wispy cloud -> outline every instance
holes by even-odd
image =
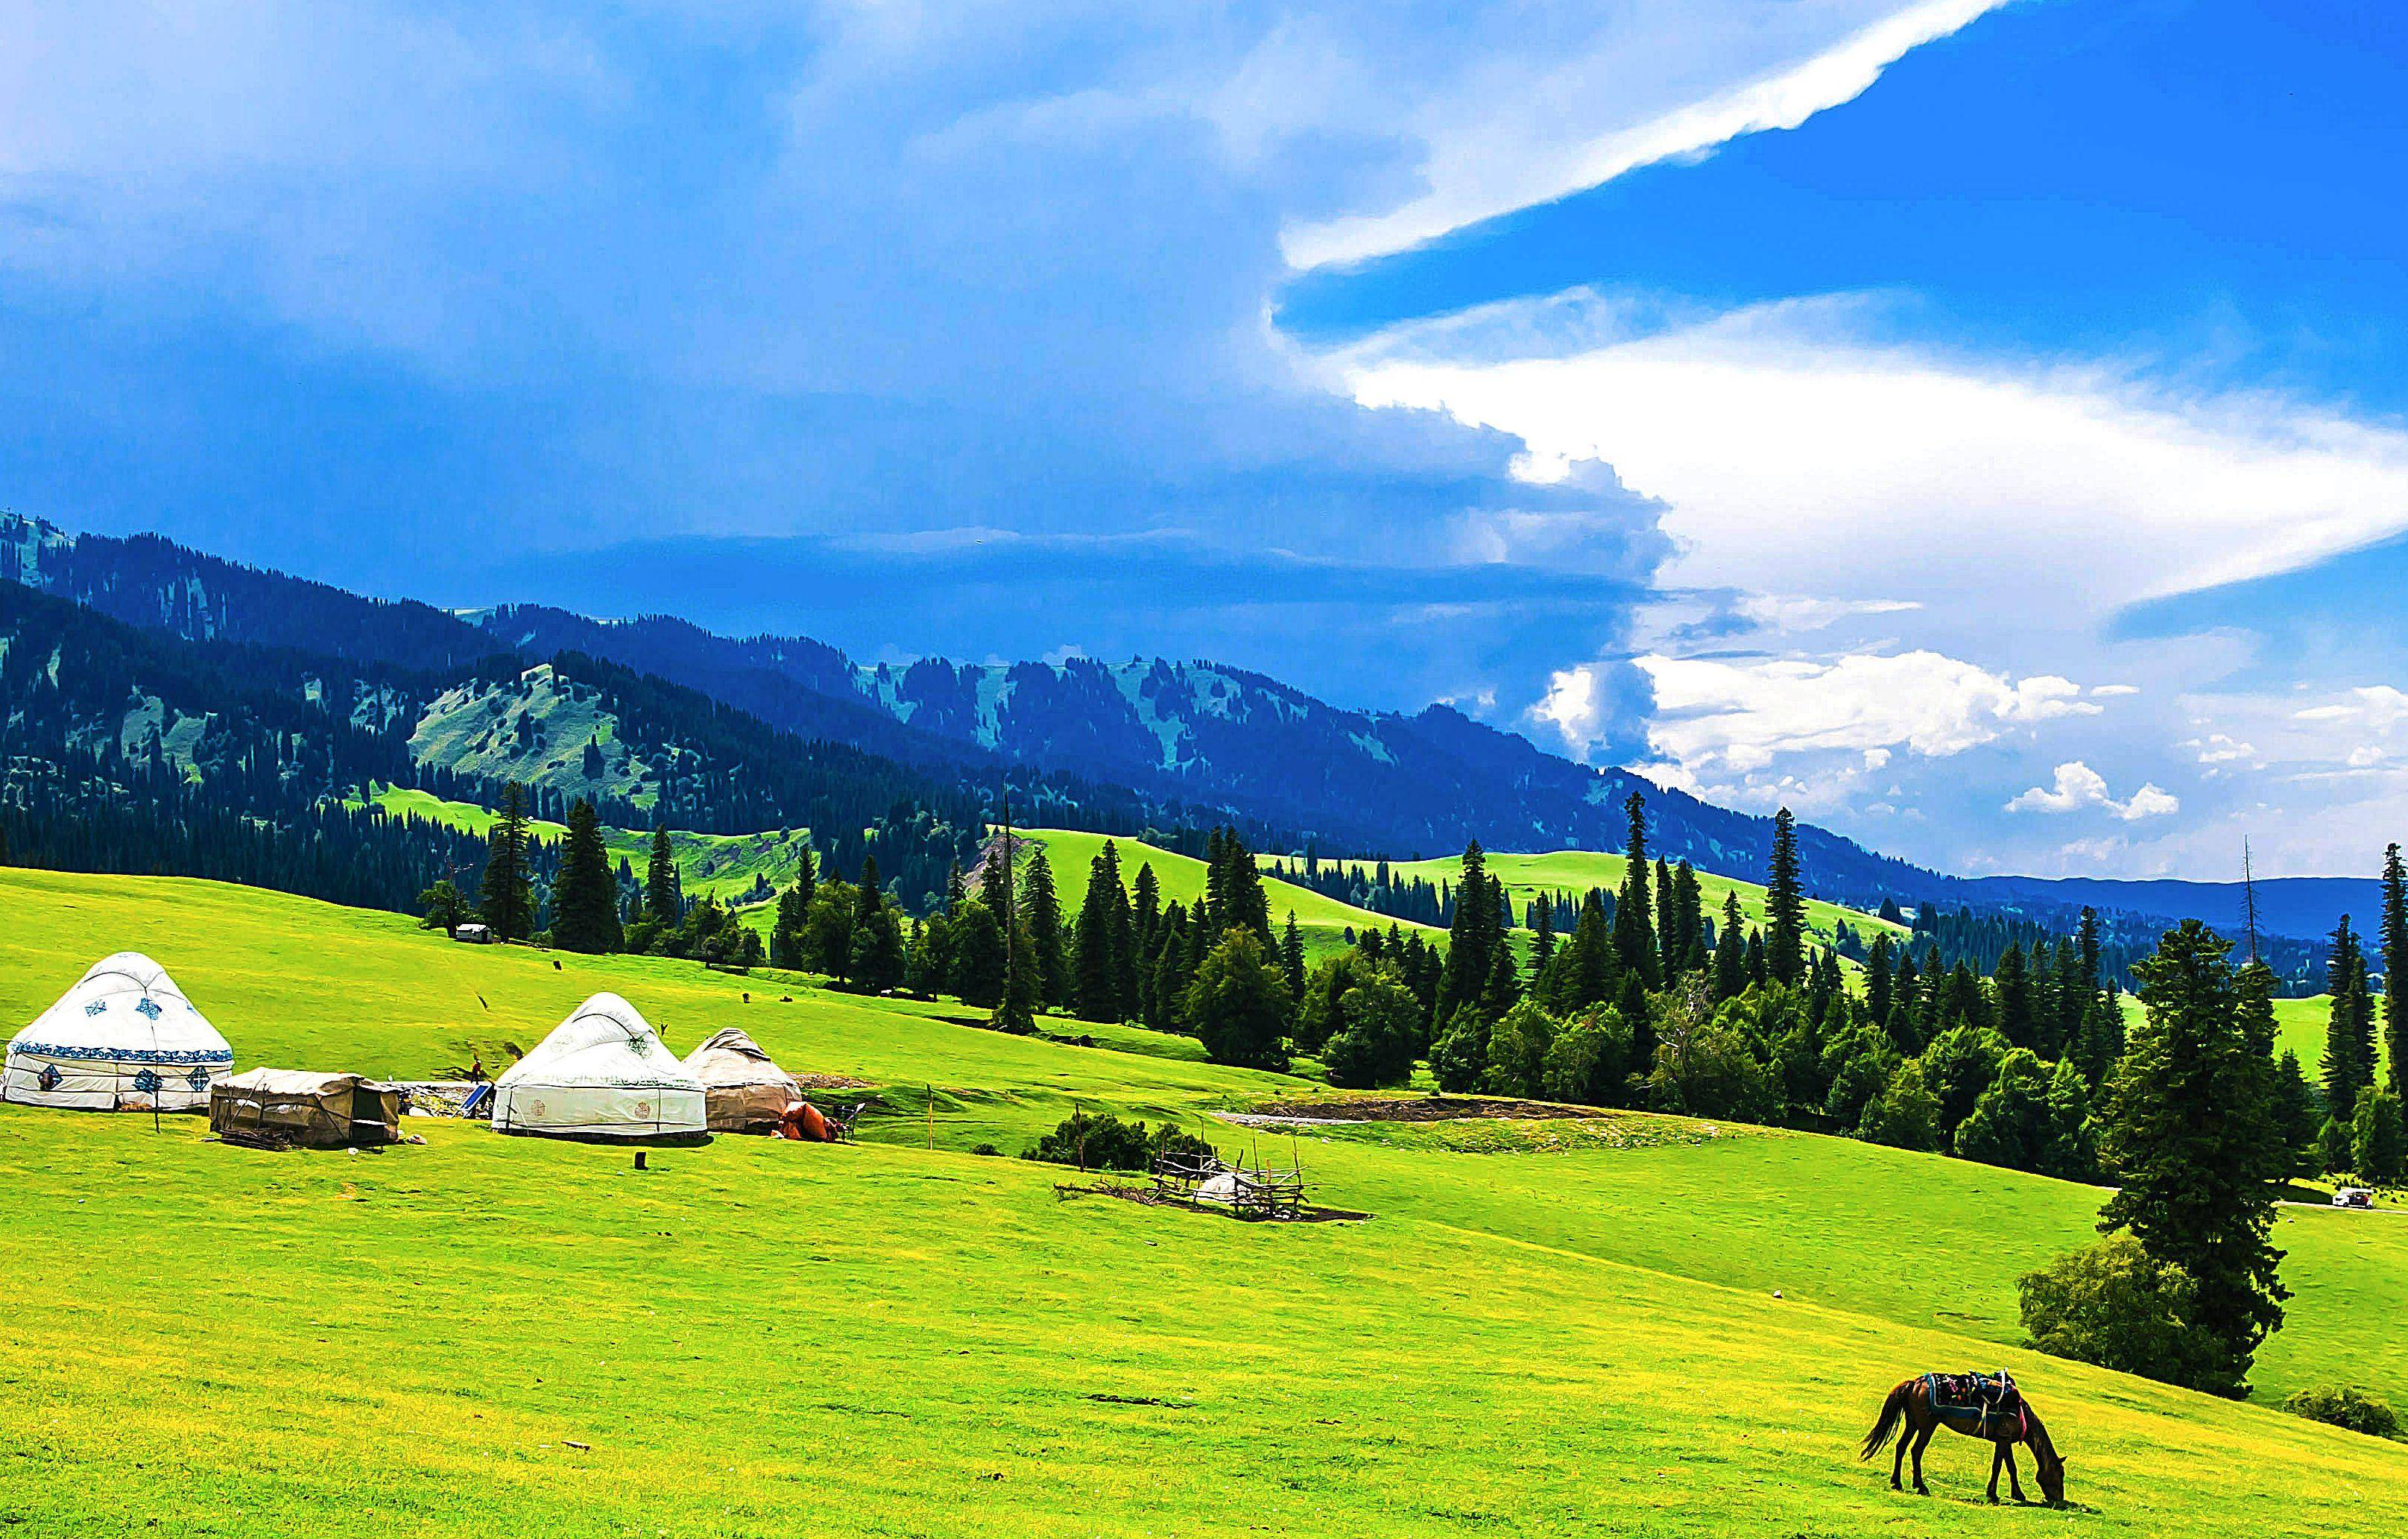
[[[1862,19],[1869,7],[1829,7],[1690,11],[1692,38],[1719,45],[1725,61],[1751,61],[1753,73],[1684,99],[1680,90],[1699,91],[1702,74],[1667,36],[1643,36],[1657,7],[1641,6],[1627,26],[1600,26],[1597,38],[1565,57],[1518,59],[1519,71],[1484,68],[1456,89],[1408,107],[1407,121],[1426,147],[1417,194],[1379,213],[1351,213],[1294,225],[1283,234],[1282,249],[1297,268],[1354,262],[1402,250],[1469,224],[1602,184],[1641,166],[1694,156],[1744,135],[1797,127],[1814,114],[1855,99],[1908,50],[1959,30],[2006,0],[1920,0]],[[1853,31],[1824,31],[1853,12]]]

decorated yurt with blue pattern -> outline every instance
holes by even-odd
[[[708,1141],[705,1090],[700,1081],[666,1046],[643,1016],[622,997],[607,992],[593,995],[534,1049],[495,1080],[492,1128],[500,1132],[611,1142],[690,1143]]]
[[[113,954],[92,967],[76,985],[9,1043],[0,1078],[0,1100],[20,1103],[90,1110],[207,1111],[212,1084],[231,1074],[232,1054],[227,1042],[186,998],[159,964],[139,953]]]

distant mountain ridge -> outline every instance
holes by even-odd
[[[539,605],[511,605],[486,613],[480,624],[496,640],[530,653],[574,649],[714,694],[799,734],[847,728],[867,710],[917,737],[922,753],[949,749],[1090,777],[1300,829],[1334,853],[1414,857],[1451,853],[1470,837],[1496,850],[1622,849],[1627,823],[1621,803],[1634,790],[1648,798],[1655,852],[1738,878],[1761,880],[1770,843],[1770,819],[1717,807],[1619,769],[1581,766],[1440,704],[1411,715],[1336,707],[1258,673],[1201,661],[1066,659],[1060,663],[961,664],[930,657],[901,668],[854,663],[837,648],[800,637],[723,638],[673,616],[602,621]],[[1816,893],[1873,902],[1934,896],[1949,880],[1813,827],[1800,827],[1801,853]]]
[[[1646,796],[1656,853],[1737,879],[1763,880],[1771,820],[1716,806],[1620,769],[1579,765],[1440,704],[1409,714],[1337,707],[1256,672],[1207,662],[1152,658],[965,665],[930,657],[902,667],[859,663],[830,644],[800,636],[723,637],[676,616],[602,621],[540,604],[509,604],[462,616],[414,600],[385,601],[190,550],[158,536],[80,536],[21,515],[0,514],[0,576],[131,625],[192,639],[289,649],[431,674],[499,673],[508,658],[523,667],[573,653],[683,687],[781,732],[858,749],[967,787],[993,788],[1008,765],[1069,777],[1123,816],[1234,817],[1318,844],[1325,854],[1407,858],[1449,854],[1469,837],[1500,851],[1621,850],[1627,794]],[[2140,913],[2198,914],[2232,930],[2240,923],[2238,884],[1948,876],[1870,851],[1829,830],[1800,826],[1801,856],[1814,894],[1862,907],[1937,901],[2014,910],[2059,923],[2085,903]],[[2320,935],[2338,913],[2372,913],[2372,883],[2335,877],[2258,883],[2261,923],[2270,934]]]

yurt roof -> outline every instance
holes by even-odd
[[[713,1034],[684,1059],[685,1068],[708,1086],[750,1083],[795,1085],[791,1075],[780,1066],[742,1029],[729,1027]]]
[[[189,1000],[159,964],[137,952],[122,952],[103,958],[10,1043],[11,1050],[60,1057],[191,1063],[231,1063],[233,1055],[224,1038]]]
[[[587,999],[534,1049],[496,1079],[497,1085],[539,1084],[557,1086],[700,1089],[699,1081],[672,1055],[637,1008],[614,993],[603,992]]]

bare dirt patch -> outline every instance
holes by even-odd
[[[1263,1103],[1237,1113],[1223,1114],[1226,1119],[1244,1125],[1331,1125],[1354,1122],[1420,1123],[1480,1119],[1548,1121],[1600,1118],[1611,1115],[1601,1109],[1501,1098],[1432,1096],[1411,1098],[1367,1098]]]

